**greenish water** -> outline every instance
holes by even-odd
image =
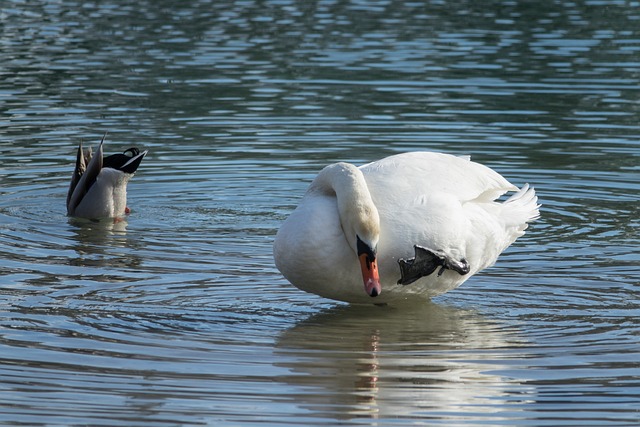
[[[0,17],[0,425],[124,425],[128,426],[311,425],[581,426],[588,425],[637,426],[640,422],[640,260],[638,232],[640,178],[640,5],[635,2],[602,1],[537,3],[517,2],[204,1],[81,2],[3,1]],[[362,164],[400,151],[429,150],[468,155],[498,171],[515,184],[533,183],[543,204],[542,217],[492,267],[427,305],[403,310],[379,307],[353,307],[300,292],[286,282],[274,266],[270,248],[277,228],[300,199],[311,178],[326,164],[342,160]],[[119,225],[79,222],[66,218],[65,199],[77,143],[94,144],[108,130],[108,153],[135,145],[150,151],[129,187],[130,217]]]

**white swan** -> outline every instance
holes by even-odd
[[[473,274],[493,264],[501,252],[523,234],[527,223],[539,217],[537,198],[534,189],[525,184],[520,190],[490,168],[461,157],[433,152],[413,152],[396,155],[359,167],[346,163],[338,163],[325,167],[311,184],[299,205],[279,229],[274,244],[274,258],[277,267],[292,284],[301,289],[328,298],[356,303],[383,303],[402,299],[429,298],[456,288]],[[504,202],[494,201],[507,191],[518,191]]]
[[[127,149],[124,153],[103,157],[103,145],[106,135],[102,139],[96,154],[92,155],[91,148],[83,151],[81,142],[78,148],[76,163],[67,196],[67,212],[69,216],[93,219],[106,218],[118,218],[129,212],[126,206],[127,184],[139,166],[147,151],[141,152],[135,147]]]

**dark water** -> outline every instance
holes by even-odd
[[[552,2],[232,1],[3,1],[0,10],[0,423],[7,425],[124,425],[128,426],[271,425],[407,425],[634,426],[640,424],[640,259],[638,231],[640,178],[640,4],[620,1]],[[271,244],[278,226],[298,202],[311,178],[326,164],[340,160],[362,163],[411,149],[467,154],[499,171],[515,184],[533,183],[543,204],[542,218],[489,269],[427,305],[407,308],[352,307],[303,293],[289,285],[272,265]],[[128,188],[132,214],[121,224],[77,222],[64,216],[66,191],[78,142],[95,145],[108,130],[108,153],[135,145],[151,151]]]

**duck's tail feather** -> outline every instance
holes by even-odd
[[[106,134],[104,135],[96,153],[92,155],[90,150],[84,153],[84,163],[82,166],[83,172],[78,178],[76,182],[72,181],[67,200],[67,211],[69,216],[74,216],[76,208],[79,205],[91,186],[94,184],[103,166],[103,145]],[[80,150],[78,154],[78,160],[82,157]],[[77,164],[76,169],[79,168]],[[82,146],[78,149],[81,150]]]

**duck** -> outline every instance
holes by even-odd
[[[273,245],[273,254],[276,267],[288,281],[299,289],[330,299],[359,304],[382,304],[404,301],[427,300],[456,288],[476,273],[494,264],[500,254],[525,232],[529,223],[540,217],[538,199],[533,187],[525,184],[519,189],[494,170],[464,156],[422,151],[397,154],[358,167],[342,161],[324,167],[310,184],[299,204],[283,222],[276,234]],[[513,193],[503,201],[497,200],[506,193]]]
[[[81,141],[77,150],[76,164],[72,176],[67,196],[67,216],[90,219],[113,218],[121,218],[131,210],[126,206],[127,198],[127,184],[137,170],[148,151],[141,152],[138,148],[134,147],[129,148],[122,153],[115,154],[104,157],[103,147],[106,137],[105,133],[94,155],[91,148],[84,150]]]

